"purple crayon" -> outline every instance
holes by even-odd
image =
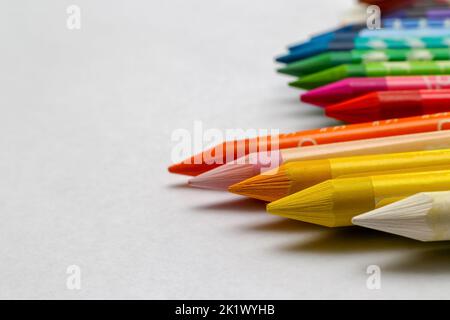
[[[450,9],[448,8],[444,8],[446,9],[432,9],[428,11],[427,12],[427,18],[434,19],[445,19],[450,18]]]
[[[337,103],[363,95],[371,92],[380,91],[405,90],[436,89],[450,89],[450,75],[440,75],[436,76],[396,76],[365,78],[348,78],[329,84],[316,88],[305,93],[300,96],[301,101],[322,107]]]

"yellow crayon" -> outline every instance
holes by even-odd
[[[450,169],[440,171],[430,171],[372,176],[336,179],[331,179],[271,203],[267,207],[268,212],[289,218],[330,227],[347,226],[352,225],[351,221],[353,217],[420,192],[445,191],[450,190]]]

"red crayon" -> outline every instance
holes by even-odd
[[[327,116],[350,123],[356,123],[406,117],[416,116],[450,111],[450,89],[443,89],[441,90],[418,90],[396,91],[384,91],[371,93],[333,105],[326,107],[325,112]]]
[[[334,104],[363,95],[371,92],[380,91],[416,90],[427,89],[450,89],[450,75],[445,75],[441,76],[395,76],[367,78],[348,78],[309,91],[301,96],[301,101],[323,107]]]

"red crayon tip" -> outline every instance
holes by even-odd
[[[380,101],[378,92],[374,92],[357,98],[352,99],[333,105],[326,107],[325,114],[329,117],[344,121],[350,123],[354,123],[361,122],[361,119],[365,118],[369,118],[371,119],[379,117],[379,109]]]
[[[416,116],[433,113],[450,111],[450,90],[409,90],[407,91],[388,91],[371,93],[333,105],[327,107],[325,111],[327,116],[350,123],[355,123]]]

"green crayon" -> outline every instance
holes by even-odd
[[[422,61],[445,60],[450,60],[450,48],[432,48],[430,49],[398,49],[376,50],[362,50],[340,51],[335,51],[324,53],[288,64],[282,68],[278,69],[278,72],[294,76],[302,76],[313,73],[336,66],[344,64],[351,64],[371,62],[396,61]]]
[[[421,75],[450,75],[450,61],[404,61],[400,62],[371,62],[359,64],[346,64],[334,67],[315,73],[303,77],[293,82],[289,83],[290,86],[306,89],[311,89],[349,77],[373,77],[396,76]]]

